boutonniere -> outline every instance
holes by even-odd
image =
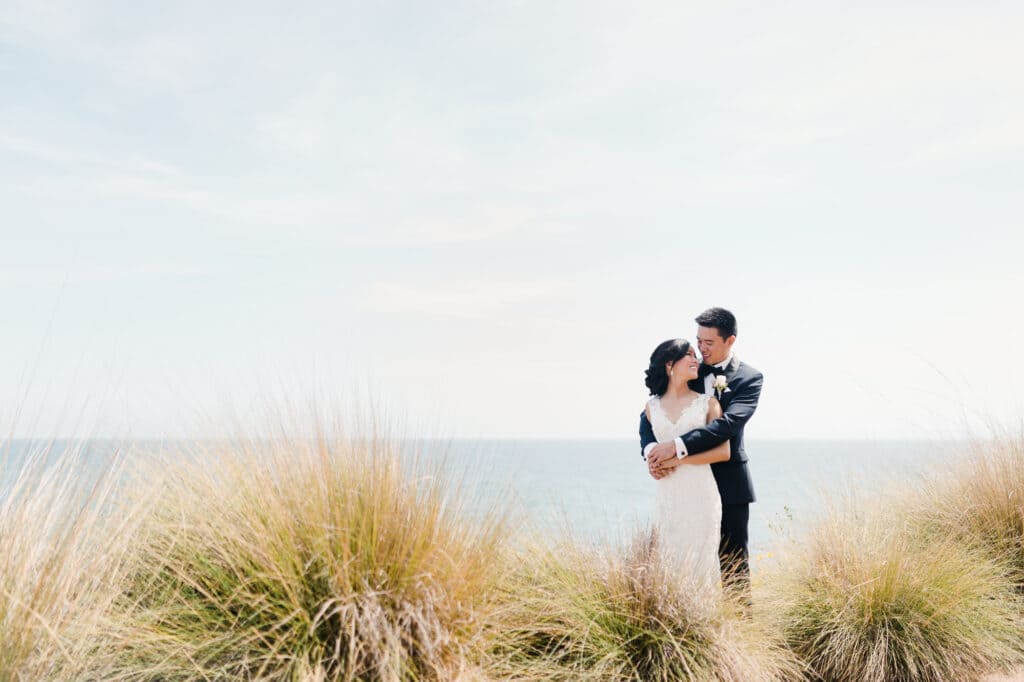
[[[723,393],[731,392],[727,384],[727,379],[725,375],[715,375],[712,387],[716,392],[717,398],[721,399]]]

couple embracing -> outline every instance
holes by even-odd
[[[744,600],[749,601],[748,523],[750,503],[756,501],[743,444],[743,428],[756,409],[764,380],[760,372],[739,360],[733,352],[737,331],[735,315],[722,308],[711,308],[697,316],[697,348],[681,338],[662,342],[651,355],[645,381],[651,395],[640,419],[641,450],[651,476],[656,480],[654,522],[659,546],[694,583],[714,587],[721,583],[736,588]]]

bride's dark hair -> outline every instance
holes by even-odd
[[[665,368],[667,363],[676,361],[687,355],[690,350],[690,343],[683,339],[670,339],[659,344],[650,356],[649,367],[646,371],[645,383],[651,395],[661,396],[666,392],[669,384],[669,375]]]

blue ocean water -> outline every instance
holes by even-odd
[[[560,520],[568,523],[574,532],[597,539],[617,537],[649,522],[653,510],[654,482],[647,473],[636,440],[499,440],[453,442],[449,457],[457,470],[461,465],[469,471],[467,482],[498,489],[509,488],[529,517],[543,529]],[[795,537],[831,503],[856,494],[855,504],[873,504],[884,491],[916,488],[930,469],[953,464],[954,450],[945,445],[919,441],[770,440],[749,442],[746,447],[758,502],[751,505],[750,547],[753,558],[775,552],[782,544],[782,536]]]
[[[424,458],[438,457],[461,483],[457,491],[483,504],[496,497],[512,499],[530,533],[560,532],[564,529],[594,541],[619,539],[649,522],[653,508],[653,481],[648,475],[635,440],[458,440],[450,441],[419,441],[409,446]],[[955,448],[922,441],[754,440],[747,447],[758,501],[751,506],[750,547],[754,560],[783,546],[782,536],[796,537],[830,503],[852,492],[858,496],[858,504],[873,504],[883,487],[915,488],[924,473],[953,464]],[[93,439],[82,444],[84,452],[80,474],[82,485],[88,485],[119,448],[132,447],[127,443]],[[28,451],[38,451],[44,444],[16,440],[1,451],[0,487],[11,481]],[[66,443],[53,443],[48,460],[62,457]],[[162,448],[174,451],[175,443],[164,443]]]

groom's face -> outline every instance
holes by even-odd
[[[726,360],[735,340],[735,335],[723,339],[717,328],[700,326],[697,333],[698,345],[704,364],[713,365]]]

